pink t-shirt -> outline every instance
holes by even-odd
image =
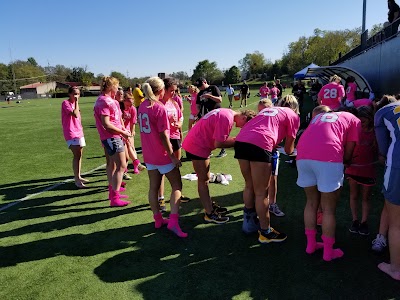
[[[216,149],[215,145],[215,141],[223,142],[227,140],[232,129],[234,121],[234,111],[230,109],[220,108],[219,109],[215,109],[209,112],[205,115],[191,128],[183,142],[182,148],[190,153],[200,157],[207,158],[210,154],[212,150]]]
[[[277,87],[274,87],[270,89],[271,100],[272,99],[277,99],[278,97],[278,95],[280,91]]]
[[[324,105],[328,106],[332,110],[338,109],[341,105],[341,100],[344,96],[345,95],[344,88],[343,86],[334,82],[332,82],[323,86],[318,95],[322,99],[321,104]]]
[[[297,145],[297,160],[305,159],[326,162],[343,162],[344,150],[344,146],[346,142],[358,142],[361,129],[361,123],[359,119],[350,113],[346,112],[332,112],[330,113],[319,114],[313,118],[309,125],[302,135]]]
[[[373,101],[370,99],[364,98],[362,99],[358,99],[353,101],[353,104],[355,108],[357,108],[363,106],[372,106]]]
[[[182,98],[177,95],[176,94],[173,98],[178,104],[179,107],[182,111],[183,103]]]
[[[378,157],[378,151],[377,144],[374,131],[369,132],[361,131],[359,141],[356,146],[353,153],[352,164],[353,166],[348,167],[345,172],[346,174],[364,177],[372,178],[376,178],[375,167],[374,163]]]
[[[352,82],[351,82],[347,84],[346,95],[346,99],[351,102],[357,99],[355,94],[357,90],[357,86],[356,83]]]
[[[190,98],[191,106],[190,104],[191,113],[194,117],[195,116],[199,113],[198,112],[196,101],[197,97],[197,93],[192,93],[194,94],[191,94]]]
[[[291,137],[295,138],[300,124],[300,118],[294,111],[289,108],[283,107],[272,107],[261,110],[256,117],[251,120],[244,126],[236,137],[236,141],[248,143],[255,145],[263,149],[271,152],[285,137]]]
[[[121,123],[121,111],[118,103],[119,102],[106,95],[100,95],[97,99],[94,106],[94,113],[96,124],[96,126],[100,136],[100,140],[105,140],[109,138],[121,137],[120,134],[111,133],[106,130],[103,126],[101,120],[101,116],[108,116],[111,124],[120,129],[124,128]]]
[[[259,89],[260,95],[260,97],[268,97],[270,90],[268,87],[264,86],[263,86]]]
[[[84,136],[83,132],[83,128],[81,122],[81,116],[79,110],[77,113],[77,118],[70,114],[74,111],[76,105],[72,103],[68,100],[66,100],[62,102],[61,113],[62,125],[64,137],[66,141],[77,138],[80,138]]]
[[[144,162],[147,163],[157,165],[166,165],[172,162],[168,155],[166,150],[163,145],[160,137],[160,133],[166,131],[167,133],[167,137],[169,137],[169,124],[166,107],[160,102],[153,102],[153,106],[150,106],[150,101],[146,99],[139,105],[138,115],[138,119],[140,127],[140,134],[142,146],[142,150]]]
[[[170,127],[170,139],[180,139],[181,137],[180,129],[172,125],[176,122],[181,121],[182,121],[182,113],[177,102],[175,100],[171,99],[164,104],[166,109]]]
[[[137,112],[136,108],[132,105],[129,109],[125,109],[122,113],[122,117],[124,122],[124,125],[127,130],[131,130],[131,126],[137,123]]]

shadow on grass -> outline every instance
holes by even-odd
[[[0,185],[0,195],[4,195],[3,201],[14,201],[25,197],[32,194],[38,193],[57,184],[69,179],[74,178],[70,176],[63,176],[61,177],[49,178],[45,178],[33,180],[29,180]],[[90,180],[92,180],[97,177],[106,175],[104,170],[97,170],[92,173],[85,176]],[[64,189],[75,190],[77,189],[72,181],[56,188],[60,190]],[[90,182],[88,186],[90,189]]]
[[[220,203],[232,208],[233,216],[229,223],[223,225],[203,224],[202,211],[198,198],[182,206],[180,224],[189,235],[188,239],[179,239],[164,227],[155,231],[149,211],[148,223],[132,226],[120,227],[99,231],[93,226],[94,232],[86,234],[74,234],[39,240],[11,246],[0,247],[1,258],[0,268],[10,267],[22,263],[41,260],[58,256],[85,257],[122,250],[118,255],[109,254],[93,271],[100,280],[107,283],[128,282],[138,280],[132,288],[133,293],[139,292],[144,299],[159,299],[161,292],[164,299],[230,299],[235,296],[257,299],[306,299],[350,298],[355,299],[385,299],[398,297],[400,289],[400,283],[394,282],[375,267],[382,260],[365,250],[371,243],[367,240],[350,237],[348,232],[339,227],[340,237],[336,240],[345,253],[344,259],[329,263],[323,261],[321,252],[309,256],[305,254],[305,241],[301,219],[302,211],[299,210],[289,218],[272,218],[272,225],[288,234],[288,240],[278,244],[260,245],[257,240],[257,235],[244,236],[241,232],[241,204],[238,208],[241,192],[214,198]],[[96,213],[97,206],[92,209],[81,209],[94,214],[57,220],[41,224],[28,225],[22,228],[6,232],[4,236],[10,236],[35,232],[48,232],[97,222],[147,210],[148,204],[107,210]],[[39,207],[31,213],[36,217],[42,214],[49,215]],[[72,204],[56,208],[57,210],[70,209]],[[294,203],[293,206],[301,207],[303,203]],[[50,199],[42,199],[44,204]]]

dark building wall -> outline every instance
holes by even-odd
[[[378,45],[342,63],[338,64],[338,66],[342,66],[350,68],[356,71],[365,77],[369,83],[375,94],[380,96],[385,93],[390,94],[395,94],[400,93],[400,35],[397,36]]]

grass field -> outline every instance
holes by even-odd
[[[375,187],[370,222],[371,236],[366,238],[349,233],[351,217],[348,201],[348,185],[344,187],[337,213],[337,243],[345,252],[344,258],[330,263],[323,262],[321,253],[306,256],[303,218],[304,192],[294,184],[298,172],[287,164],[282,163],[279,178],[278,204],[286,214],[284,218],[271,217],[273,227],[288,234],[288,240],[281,244],[259,245],[256,235],[246,236],[241,233],[243,180],[231,149],[225,159],[212,158],[212,172],[232,173],[233,179],[229,186],[209,184],[213,199],[230,209],[231,221],[223,226],[203,224],[201,206],[198,200],[196,182],[183,181],[183,192],[193,200],[181,206],[181,226],[190,236],[184,240],[175,237],[165,228],[155,231],[147,201],[148,178],[146,172],[134,176],[127,186],[127,193],[132,201],[132,205],[122,208],[108,208],[105,170],[98,169],[87,176],[91,181],[89,190],[77,190],[72,183],[63,184],[49,191],[39,192],[72,177],[71,154],[64,141],[60,123],[60,111],[61,99],[37,99],[15,104],[0,103],[0,118],[2,126],[0,147],[1,157],[0,205],[4,205],[33,194],[38,195],[0,212],[0,299],[224,299],[400,299],[400,284],[378,270],[376,265],[383,260],[388,262],[388,253],[378,256],[370,252],[370,245],[378,227],[379,217],[383,202],[379,186]],[[83,167],[84,173],[105,163],[92,112],[95,98],[81,98],[81,111],[87,146],[84,150]],[[192,172],[191,162],[183,162],[182,175]],[[185,103],[185,117],[188,121],[189,105]],[[259,100],[251,96],[251,108]],[[224,107],[229,102],[224,98]]]

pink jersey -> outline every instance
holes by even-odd
[[[277,87],[274,87],[270,89],[271,100],[272,99],[277,99],[278,97],[278,95],[280,91]]]
[[[344,96],[345,95],[343,86],[334,82],[332,82],[323,86],[318,95],[322,99],[321,104],[324,105],[328,106],[332,110],[338,109],[341,105],[341,100]]]
[[[160,137],[160,133],[166,131],[169,139],[169,122],[166,107],[160,102],[153,102],[153,106],[150,106],[151,102],[146,98],[139,107],[138,114],[138,119],[140,127],[140,134],[142,146],[142,150],[144,162],[147,163],[157,165],[166,165],[172,162],[163,145]]]
[[[353,101],[353,104],[355,108],[357,108],[363,106],[373,106],[373,101],[370,99],[365,98],[361,99],[358,99]]]
[[[192,93],[194,94],[191,94],[190,98],[191,106],[190,104],[191,113],[193,116],[197,116],[198,112],[196,101],[197,99],[197,93]]]
[[[269,93],[270,93],[270,89],[268,87],[264,86],[262,86],[259,90],[260,93],[260,97],[268,97]]]
[[[125,128],[130,131],[131,130],[131,126],[137,123],[137,112],[136,108],[132,105],[130,108],[126,109],[122,112],[122,116],[124,123]]]
[[[76,105],[72,103],[68,100],[66,100],[62,102],[61,113],[62,125],[64,137],[66,141],[76,138],[80,138],[84,136],[83,132],[83,128],[81,122],[81,116],[79,111],[77,111],[77,118],[70,114],[74,111]]]
[[[232,129],[234,121],[234,111],[230,109],[221,108],[215,109],[209,112],[200,119],[191,129],[184,140],[182,147],[185,150],[190,153],[203,158],[207,158],[210,154],[212,150],[216,149],[215,145],[215,141],[223,142],[227,140]]]
[[[295,138],[300,124],[300,118],[294,111],[289,108],[283,107],[272,107],[261,110],[256,117],[251,120],[244,126],[236,137],[236,141],[250,143],[270,152],[286,137],[291,137]]]
[[[94,113],[96,124],[96,126],[100,136],[100,140],[105,140],[109,138],[117,137],[121,137],[120,134],[112,133],[108,132],[103,126],[101,120],[101,116],[108,116],[111,124],[120,129],[124,128],[121,123],[121,112],[118,101],[117,101],[106,95],[100,95],[97,99],[94,106]]]
[[[173,98],[178,104],[179,107],[182,111],[183,105],[183,103],[182,98],[177,95],[176,94]]]
[[[175,100],[171,99],[164,104],[167,111],[168,118],[170,126],[170,139],[179,139],[181,138],[181,134],[179,128],[175,127],[174,124],[176,122],[182,121],[182,113],[177,102]]]
[[[352,164],[350,167],[346,168],[345,173],[351,175],[372,178],[376,178],[375,167],[375,163],[378,158],[378,151],[377,144],[374,131],[369,132],[361,131],[359,141],[356,146],[353,153]]]
[[[346,99],[351,102],[354,102],[352,101],[356,100],[356,95],[357,87],[356,83],[352,82],[351,82],[347,84],[346,95]]]
[[[343,162],[344,150],[344,146],[346,142],[358,142],[361,129],[361,123],[359,119],[350,113],[344,112],[332,112],[330,113],[321,113],[314,117],[307,128],[302,135],[297,145],[297,160],[305,159],[326,162]]]

